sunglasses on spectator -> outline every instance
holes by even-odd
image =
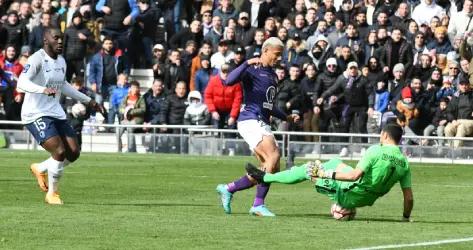
[[[331,65],[327,65],[327,67],[336,67],[336,65],[330,64]]]
[[[244,20],[248,20],[248,18],[246,17],[242,17],[239,19]]]

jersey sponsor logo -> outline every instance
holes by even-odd
[[[272,110],[273,106],[274,96],[275,98],[276,92],[276,87],[272,86],[271,86],[267,89],[266,94],[266,102],[263,102],[263,108],[265,108],[271,110]]]
[[[30,64],[26,64],[23,69],[22,73],[27,73],[31,66]]]

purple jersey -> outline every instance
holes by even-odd
[[[251,120],[253,119],[262,121],[269,124],[269,117],[272,115],[282,120],[286,120],[286,114],[275,106],[273,102],[277,91],[277,76],[272,68],[259,66],[251,66],[246,62],[245,62],[230,73],[224,84],[227,85],[231,85],[241,81],[244,94],[244,105],[240,112],[238,121]]]

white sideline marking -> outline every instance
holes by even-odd
[[[401,248],[410,247],[427,246],[438,245],[454,243],[473,241],[473,236],[468,238],[453,239],[447,240],[433,241],[427,242],[423,242],[407,244],[401,244],[385,245],[369,247],[358,248],[350,249],[351,250],[365,250],[382,249],[386,249]]]

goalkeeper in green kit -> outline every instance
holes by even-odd
[[[402,153],[398,145],[401,139],[403,132],[402,128],[396,124],[387,124],[383,129],[380,135],[380,144],[369,147],[365,154],[354,169],[338,159],[333,159],[323,163],[319,161],[313,162],[309,162],[300,166],[296,166],[288,170],[273,174],[263,172],[249,163],[246,168],[248,175],[260,183],[275,183],[294,184],[309,180],[314,181],[316,191],[329,197],[335,203],[330,210],[334,218],[346,220],[353,219],[356,212],[357,207],[369,206],[373,205],[376,200],[389,192],[394,185],[399,181],[404,197],[404,208],[402,220],[409,221],[414,202],[411,186],[411,172],[406,158]]]

